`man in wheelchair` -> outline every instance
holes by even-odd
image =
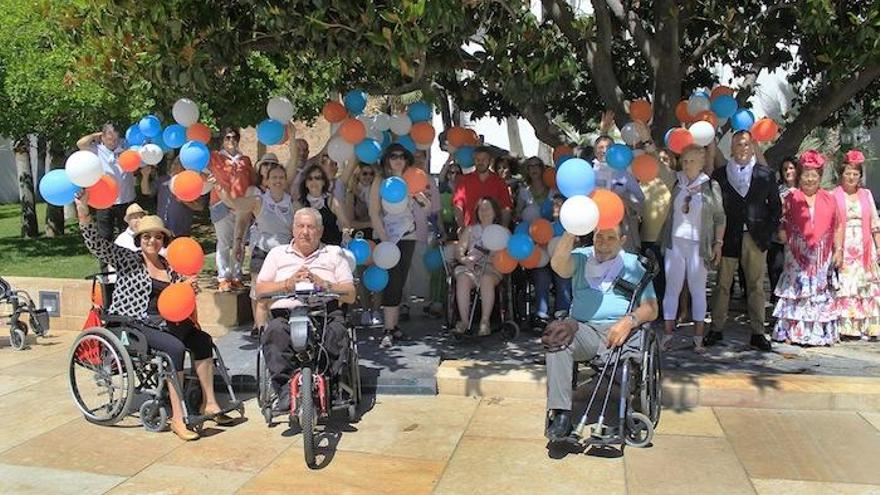
[[[356,295],[351,268],[340,247],[321,244],[323,220],[319,211],[312,208],[301,208],[295,212],[293,222],[293,239],[289,245],[278,246],[269,251],[257,279],[256,290],[258,297],[274,293],[289,293],[294,291],[297,283],[309,282],[318,289],[342,294],[337,301],[341,303],[353,303]],[[260,338],[273,388],[279,400],[275,406],[275,410],[287,410],[290,406],[289,387],[285,386],[298,367],[290,336],[289,319],[290,311],[301,303],[292,299],[279,299],[270,305],[271,318]],[[348,334],[341,309],[332,304],[327,307],[326,323],[323,329],[324,346],[336,361],[331,364],[331,369],[338,372],[345,363],[340,361],[346,358],[345,350],[348,346]]]
[[[624,352],[638,349],[640,345],[634,331],[643,323],[652,321],[657,317],[658,307],[653,286],[649,283],[642,292],[638,305],[633,311],[628,312],[632,294],[626,292],[625,287],[635,286],[646,272],[636,255],[622,251],[626,238],[618,227],[596,231],[593,246],[574,249],[575,235],[565,232],[551,258],[551,266],[562,278],[572,277],[573,298],[569,318],[552,322],[545,330],[542,341],[546,349],[546,366],[548,385],[547,409],[552,419],[544,434],[552,441],[567,438],[572,431],[572,377],[575,362],[589,361],[617,347],[624,346]]]

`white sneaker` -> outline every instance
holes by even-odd
[[[374,327],[379,326],[384,326],[384,320],[383,315],[381,310],[379,311],[375,311],[371,312],[371,323],[370,325]]]

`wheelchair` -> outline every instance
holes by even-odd
[[[28,326],[21,318],[23,314],[27,314],[31,330],[37,337],[44,337],[48,334],[50,326],[48,313],[47,309],[38,309],[27,291],[16,290],[0,276],[0,303],[7,303],[11,308],[11,313],[2,317],[8,318],[10,341],[10,345],[15,350],[23,350],[26,346],[26,337],[29,330]]]
[[[328,321],[328,304],[337,302],[340,294],[317,290],[312,284],[300,282],[292,292],[266,294],[259,298],[265,300],[294,299],[301,305],[291,310],[288,318],[291,343],[299,369],[292,376],[288,383],[291,403],[288,411],[278,412],[273,407],[278,399],[272,385],[272,377],[267,367],[264,347],[261,336],[257,359],[258,404],[267,424],[271,424],[275,416],[287,414],[290,428],[299,427],[303,434],[304,456],[307,466],[315,469],[317,427],[319,420],[328,418],[334,410],[346,410],[349,423],[356,423],[359,419],[358,410],[362,397],[356,329],[350,325],[346,325],[349,341],[345,350],[347,367],[336,374],[331,371],[332,358],[325,345],[323,329]]]

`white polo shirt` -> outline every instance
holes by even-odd
[[[294,248],[292,243],[275,247],[268,252],[256,282],[280,282],[288,279],[294,275],[301,267],[305,266],[318,277],[335,284],[353,282],[353,277],[349,263],[344,255],[341,247],[329,245],[320,244],[316,250],[308,256],[304,256]],[[297,300],[289,299],[276,300],[271,306],[271,309],[288,309],[298,306]]]

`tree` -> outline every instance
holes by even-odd
[[[29,155],[29,143],[25,140],[18,140],[13,144],[13,148],[19,184],[19,195],[22,207],[21,224],[21,236],[27,238],[32,238],[36,237],[38,233],[36,212],[34,194],[35,196],[34,184]]]

